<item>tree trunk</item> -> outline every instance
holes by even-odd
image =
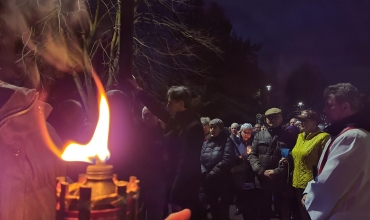
[[[134,20],[134,0],[121,0],[121,6],[120,29],[120,52],[118,64],[119,66],[119,74],[117,74],[119,84],[122,85],[124,80],[131,77],[133,73],[133,42]]]

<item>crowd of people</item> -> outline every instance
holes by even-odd
[[[367,219],[370,213],[367,207],[370,202],[370,123],[362,107],[357,89],[350,84],[345,83],[329,86],[324,92],[325,107],[323,111],[329,123],[327,127],[322,127],[320,114],[313,110],[303,110],[294,118],[289,118],[285,124],[283,111],[276,107],[267,109],[262,123],[234,122],[228,128],[220,118],[199,117],[193,110],[191,92],[187,87],[181,86],[170,87],[167,94],[168,103],[164,105],[138,86],[134,81],[130,81],[130,92],[142,105],[141,118],[136,118],[132,110],[133,104],[128,94],[118,90],[107,91],[107,96],[110,103],[111,119],[109,145],[111,156],[109,163],[113,165],[119,179],[126,179],[134,174],[140,181],[140,197],[142,206],[140,219],[161,220],[168,216],[172,219],[206,219],[210,214],[214,220],[230,220],[229,206],[233,204],[237,207],[235,215],[242,215],[245,220],[267,220],[273,217],[298,220],[315,219]],[[0,101],[0,115],[4,116],[0,122],[1,162],[5,168],[13,165],[0,176],[0,219],[36,219],[47,220],[54,219],[55,207],[55,177],[63,175],[75,177],[84,172],[85,164],[65,164],[51,156],[36,127],[27,122],[45,113],[41,108],[49,109],[46,104],[38,101],[36,92],[2,83],[0,87],[2,94]],[[47,125],[48,131],[60,146],[71,140],[82,142],[90,135],[91,125],[84,122],[84,112],[80,103],[68,99],[56,108]],[[21,204],[21,211],[15,212],[16,204]]]
[[[367,152],[370,143],[369,126],[361,109],[358,90],[350,84],[339,84],[328,87],[324,92],[325,106],[323,111],[330,125],[324,128],[320,114],[312,110],[304,110],[285,124],[282,110],[278,108],[270,108],[265,113],[265,123],[258,123],[253,126],[249,123],[233,123],[227,128],[221,119],[205,117],[200,118],[191,110],[191,94],[188,88],[182,86],[170,88],[168,92],[168,103],[165,108],[145,91],[136,86],[133,92],[136,98],[144,104],[146,110],[158,123],[164,132],[163,147],[168,154],[166,163],[177,170],[168,175],[165,204],[170,204],[171,212],[186,208],[191,210],[193,219],[207,219],[207,213],[211,213],[212,219],[230,219],[229,208],[232,203],[237,205],[236,215],[241,214],[245,220],[253,219],[266,220],[274,216],[283,219],[326,219],[338,216],[351,220],[353,215],[360,219],[370,214],[364,206],[364,201],[370,201],[365,195],[357,193],[365,191],[370,181],[367,172],[354,172],[351,181],[335,186],[335,181],[343,181],[347,174],[342,173],[349,168],[338,165],[350,163],[357,151]],[[367,166],[367,160],[357,161],[359,167]],[[342,149],[341,145],[346,145],[348,149]],[[148,121],[147,116],[143,115],[144,121]],[[165,125],[159,122],[169,121]],[[342,179],[335,175],[343,175]]]

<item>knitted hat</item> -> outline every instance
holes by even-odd
[[[209,124],[210,126],[215,125],[221,129],[221,131],[224,127],[224,124],[222,120],[217,118],[216,118],[212,120],[211,120]]]

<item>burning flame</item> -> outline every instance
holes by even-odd
[[[99,111],[99,120],[96,127],[94,134],[91,140],[87,145],[83,145],[76,143],[70,143],[66,148],[62,155],[62,159],[68,161],[77,161],[92,162],[97,157],[100,161],[104,161],[108,159],[110,154],[107,146],[108,141],[109,127],[109,109],[107,99],[102,93],[101,95]]]
[[[99,119],[92,138],[88,144],[83,145],[76,143],[70,143],[65,149],[62,155],[62,159],[66,161],[79,161],[88,162],[92,163],[96,158],[96,163],[103,162],[109,158],[110,154],[108,148],[109,124],[110,117],[108,101],[103,87],[99,79],[93,71],[93,77],[96,83],[100,97],[99,104]]]

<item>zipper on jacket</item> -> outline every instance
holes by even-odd
[[[32,99],[32,102],[22,110],[14,113],[7,116],[6,116],[0,120],[0,127],[8,120],[14,117],[16,117],[24,114],[28,112],[31,108],[35,102],[36,98],[36,95],[33,101]]]

